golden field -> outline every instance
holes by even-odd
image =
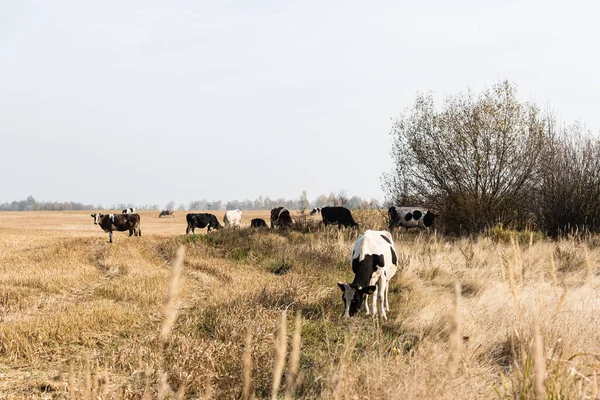
[[[242,229],[185,237],[185,211],[175,211],[175,217],[158,218],[158,212],[141,212],[142,237],[127,237],[127,233],[115,233],[113,245],[108,243],[108,235],[94,225],[89,212],[0,212],[0,399],[29,398],[149,399],[154,398],[245,398],[450,399],[531,398],[566,399],[597,398],[600,363],[599,281],[600,245],[598,238],[554,242],[533,234],[496,231],[478,238],[451,239],[432,234],[398,232],[395,245],[402,271],[391,280],[389,321],[381,321],[362,314],[350,320],[341,318],[342,302],[336,282],[353,280],[348,258],[356,232],[333,229],[308,233]],[[358,212],[355,218],[364,226],[382,229],[385,221],[375,212]],[[268,220],[269,211],[247,212],[243,216],[244,225],[257,216]],[[181,245],[186,250],[182,263],[174,259]],[[181,267],[181,275],[172,274],[172,265]],[[214,212],[221,221],[224,212]]]

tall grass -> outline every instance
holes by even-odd
[[[395,247],[403,271],[391,280],[389,321],[378,321],[362,314],[349,320],[341,317],[342,303],[336,281],[353,279],[348,259],[354,231],[332,229],[306,233],[242,229],[201,235],[193,242],[178,236],[119,237],[111,247],[104,238],[0,238],[0,366],[0,393],[7,398],[99,398],[103,399],[180,398],[510,398],[581,398],[597,396],[598,355],[600,351],[597,292],[595,285],[600,250],[593,242],[536,240],[530,234],[526,240],[485,237],[455,239],[402,231]]]

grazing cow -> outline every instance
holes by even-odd
[[[271,214],[270,219],[271,229],[274,229],[274,227],[279,227],[280,229],[288,227],[292,225],[292,220],[291,215],[288,209],[284,207],[278,207],[271,210]]]
[[[414,207],[399,207],[393,206],[388,209],[389,223],[389,229],[391,230],[396,227],[400,226],[406,228],[406,230],[412,227],[418,227],[427,231],[434,224],[435,218],[439,216],[426,208]]]
[[[141,236],[140,218],[140,214],[101,214],[98,213],[90,215],[94,218],[94,224],[99,225],[104,231],[109,233],[109,243],[113,243],[112,236],[113,238],[112,231],[129,231],[129,236],[135,235],[136,236]]]
[[[224,223],[225,227],[228,227],[239,228],[241,224],[242,211],[236,209],[236,210],[227,210],[223,218]]]
[[[268,227],[264,219],[258,218],[256,218],[251,220],[251,227],[254,228]]]
[[[159,218],[163,216],[169,216],[169,215],[174,217],[174,211],[172,210],[162,210],[159,215]]]
[[[135,208],[127,208],[121,211],[123,212],[121,213],[126,214],[131,214],[135,213]]]
[[[312,210],[311,209],[310,215],[312,215],[316,214],[321,213],[321,208],[319,207],[317,207]]]
[[[338,230],[343,226],[347,227],[358,228],[358,224],[353,218],[350,210],[344,207],[324,207],[319,211],[321,211],[322,221],[325,226],[330,225],[338,225]]]
[[[207,232],[211,232],[211,228],[217,229],[221,229],[221,225],[219,224],[218,220],[214,214],[206,213],[189,213],[185,216],[187,221],[186,236],[190,230],[195,234],[195,228],[207,228]]]
[[[351,266],[355,276],[352,284],[337,282],[341,290],[344,304],[344,317],[350,317],[357,313],[364,301],[366,314],[370,313],[367,296],[373,293],[373,315],[378,315],[377,298],[380,299],[382,319],[387,319],[386,311],[389,311],[388,293],[389,281],[397,272],[397,258],[391,234],[386,231],[376,231],[368,230],[357,239],[352,248],[351,255]]]

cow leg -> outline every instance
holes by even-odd
[[[372,304],[373,316],[375,316],[378,314],[377,305],[377,301],[379,290],[379,284],[376,284],[375,286],[375,290],[372,295]]]
[[[134,234],[135,230],[134,228],[130,228],[129,231],[129,237],[130,237]]]
[[[388,299],[389,287],[389,281],[386,285],[385,294],[385,308],[388,313],[390,311]]]
[[[188,235],[190,230],[190,226],[189,223],[186,229],[186,235]]]
[[[109,231],[109,243],[113,243],[112,237],[113,235],[112,236],[112,231]]]
[[[381,314],[383,319],[387,321],[386,309],[385,305],[386,299],[387,286],[387,282],[384,278],[381,281],[381,286],[379,290],[378,296],[380,301],[381,307]]]
[[[365,295],[364,301],[365,311],[366,315],[370,315],[371,313],[368,304],[368,295]]]

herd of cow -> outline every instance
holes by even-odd
[[[363,235],[359,236],[352,247],[350,263],[355,276],[351,284],[338,282],[344,305],[344,316],[349,317],[355,315],[363,305],[367,315],[371,313],[368,303],[368,296],[372,294],[372,314],[377,315],[379,311],[383,319],[387,319],[386,313],[389,309],[388,293],[389,281],[398,271],[398,259],[396,254],[392,236],[388,231],[367,230]],[[390,230],[399,227],[418,227],[428,231],[438,215],[427,209],[416,207],[389,207],[388,212]],[[129,235],[141,236],[140,215],[136,213],[134,208],[127,208],[120,214],[92,214],[95,223],[109,234],[109,242],[112,243],[112,231],[129,231]],[[356,229],[359,225],[354,219],[350,210],[344,207],[317,207],[311,211],[311,215],[321,214],[323,226],[336,225]],[[186,234],[195,233],[195,228],[207,228],[207,232],[222,227],[215,215],[210,213],[187,213],[186,218],[187,223]],[[271,210],[270,217],[270,228],[288,229],[293,223],[289,209],[283,207],[278,207]],[[226,228],[239,228],[241,224],[242,210],[227,210],[222,221]],[[256,218],[251,221],[251,228],[268,228],[265,219]],[[161,210],[159,217],[174,216],[173,210]]]
[[[393,206],[388,209],[389,223],[390,230],[400,226],[408,229],[412,227],[418,227],[428,231],[438,215],[427,209],[416,207],[399,207]],[[109,242],[112,243],[112,231],[129,231],[130,235],[141,236],[140,215],[135,212],[135,208],[123,209],[121,214],[104,214],[98,213],[90,215],[94,218],[94,224],[100,225],[103,230],[109,234]],[[359,224],[355,221],[350,210],[344,207],[334,206],[320,208],[316,207],[311,211],[311,215],[321,214],[323,226],[335,225],[339,228],[343,227],[358,228]],[[195,234],[195,228],[207,228],[207,232],[222,227],[215,215],[210,213],[187,213],[186,218],[187,223],[186,236],[190,231]],[[270,229],[278,228],[282,229],[289,228],[293,223],[290,211],[284,207],[278,207],[271,210],[270,217]],[[240,228],[241,224],[242,210],[227,210],[223,219],[224,227]],[[251,228],[257,228],[268,227],[266,221],[260,218],[251,219]],[[165,216],[174,216],[173,210],[161,210],[159,218]]]

